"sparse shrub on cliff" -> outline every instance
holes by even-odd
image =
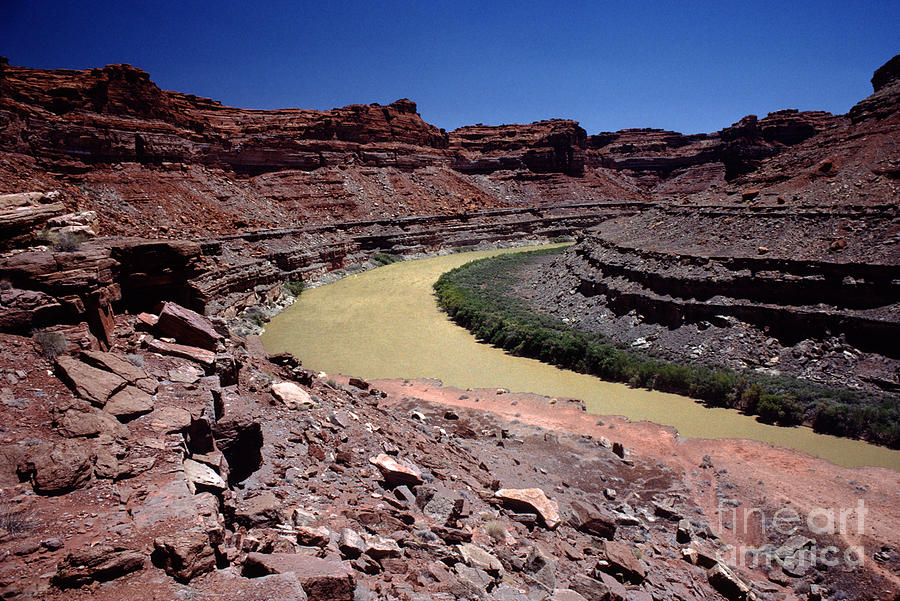
[[[491,520],[486,523],[484,527],[486,534],[496,543],[500,543],[505,540],[507,532],[506,526],[501,521],[495,520]]]
[[[70,234],[61,233],[55,236],[52,242],[52,247],[54,251],[61,252],[74,252],[80,249],[80,242],[77,237]]]
[[[249,321],[261,328],[265,326],[266,321],[266,317],[263,313],[259,308],[254,306],[247,309],[244,313],[244,317]]]
[[[132,353],[128,353],[130,354],[126,354],[126,359],[134,365],[143,369],[145,361],[143,356],[138,354]]]
[[[617,345],[600,335],[584,332],[553,317],[537,313],[512,291],[517,281],[517,268],[534,257],[561,252],[565,249],[546,249],[477,260],[444,274],[433,285],[439,304],[455,322],[472,332],[482,341],[500,347],[513,354],[536,359],[562,367],[631,385],[690,396],[712,406],[734,408],[759,416],[762,421],[788,426],[811,420],[815,431],[858,438],[900,449],[900,404],[896,395],[882,395],[850,390],[838,390],[795,378],[766,376],[750,372],[740,372],[724,367],[670,363]]]
[[[403,260],[396,255],[388,253],[376,253],[372,256],[372,260],[381,265],[388,265]]]
[[[60,355],[66,352],[68,348],[68,341],[61,333],[49,331],[41,331],[34,334],[32,338],[38,349],[39,354],[51,361]]]
[[[12,536],[16,536],[28,532],[34,528],[34,517],[32,513],[13,508],[12,504],[3,499],[0,499],[0,531],[4,531]]]
[[[289,293],[295,297],[299,297],[305,288],[305,283],[301,280],[297,280],[295,281],[291,281],[284,283],[283,288]]]

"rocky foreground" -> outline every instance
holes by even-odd
[[[370,383],[309,373],[291,356],[265,354],[256,337],[236,338],[217,322],[170,303],[159,314],[119,315],[109,351],[81,348],[62,337],[1,336],[3,469],[0,473],[0,581],[4,598],[183,599],[486,599],[511,600],[893,598],[900,592],[896,533],[898,474],[880,469],[846,470],[791,452],[748,443],[698,446],[656,426],[587,416],[578,404],[509,395],[502,391],[453,391],[428,382]],[[846,528],[815,528],[804,520],[818,508],[850,512]],[[780,525],[775,511],[794,520]]]

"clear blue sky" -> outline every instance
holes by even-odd
[[[716,131],[751,113],[762,115],[781,108],[819,109],[842,113],[871,92],[872,71],[900,51],[900,0],[864,1],[693,2],[688,0],[667,2],[395,1],[337,1],[205,2],[157,0],[0,0],[0,51],[12,64],[48,68],[85,68],[127,62],[146,70],[161,88],[212,97],[229,105],[250,108],[294,107],[323,109],[357,103],[387,103],[404,96],[416,101],[425,120],[449,130],[464,124],[529,122],[554,117],[577,119],[589,133],[632,127],[658,127],[691,133]]]

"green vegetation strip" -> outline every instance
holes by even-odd
[[[767,376],[728,368],[666,362],[615,343],[601,335],[581,331],[553,317],[541,314],[513,292],[522,267],[549,254],[565,252],[565,247],[505,255],[474,261],[443,274],[434,285],[439,304],[455,322],[475,334],[479,340],[497,346],[515,355],[532,358],[564,368],[639,387],[690,396],[711,406],[734,408],[759,417],[760,421],[787,426],[809,423],[816,432],[861,439],[900,449],[900,397],[845,389],[833,389],[795,378]]]

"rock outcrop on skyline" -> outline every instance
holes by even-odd
[[[422,120],[413,101],[402,99],[387,105],[355,105],[323,111],[301,109],[251,110],[228,107],[209,99],[160,89],[145,72],[125,64],[81,71],[31,69],[2,63],[0,73],[0,193],[58,189],[68,211],[95,211],[100,217],[100,234],[150,235],[154,237],[210,235],[259,228],[427,214],[449,214],[502,208],[616,200],[728,202],[744,188],[770,188],[789,203],[868,204],[890,197],[894,190],[883,181],[869,182],[864,191],[847,179],[894,174],[888,141],[896,132],[896,79],[890,62],[877,72],[875,93],[852,109],[848,117],[817,111],[780,110],[765,117],[745,116],[717,133],[688,135],[650,128],[588,134],[574,121],[555,119],[519,125],[471,125],[447,133]],[[814,194],[796,198],[798,190],[811,189],[799,172],[825,175],[827,186],[813,186]],[[835,170],[816,171],[830,158]],[[843,156],[840,166],[828,155]]]

